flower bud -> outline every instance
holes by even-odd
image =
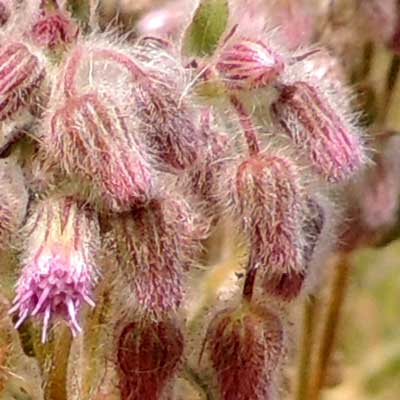
[[[33,26],[29,36],[36,45],[44,48],[53,49],[58,46],[67,45],[74,41],[79,31],[78,27],[71,18],[59,11],[50,13],[44,12]]]
[[[200,220],[183,199],[155,199],[145,207],[131,212],[130,215],[124,215],[114,221],[114,230],[119,263],[126,273],[127,279],[131,285],[139,311],[144,315],[159,315],[177,309],[181,303],[183,295],[183,281],[186,271],[191,264],[193,257],[198,249],[200,239],[205,235],[203,226]]]
[[[232,185],[235,189],[233,199],[234,205],[240,218],[245,231],[249,238],[252,263],[251,268],[263,267],[265,273],[273,272],[280,274],[294,271],[301,272],[304,266],[302,250],[301,213],[303,205],[303,199],[300,180],[297,174],[296,167],[290,159],[279,156],[265,154],[261,153],[244,161],[238,166]]]
[[[221,400],[242,399],[262,400],[272,398],[275,390],[276,373],[279,369],[285,350],[285,335],[283,325],[279,317],[267,310],[244,305],[237,309],[224,311],[220,313],[212,320],[207,333],[206,343],[213,368],[216,374],[217,390]]]
[[[94,43],[89,42],[84,45],[76,48],[70,56],[65,68],[64,81],[65,92],[68,96],[77,91],[77,88],[95,79],[97,84],[101,82],[107,84],[106,88],[111,89],[109,96],[115,100],[117,104],[123,102],[125,112],[131,113],[131,118],[136,119],[140,122],[139,130],[141,139],[152,150],[152,154],[157,160],[159,169],[174,172],[192,167],[198,156],[203,144],[194,123],[194,113],[182,92],[187,88],[181,86],[187,78],[186,73],[168,52],[158,47],[151,50],[146,46],[137,46],[130,52],[125,49],[119,49],[112,45],[98,46]],[[114,91],[119,97],[115,99]]]
[[[32,97],[41,85],[45,77],[46,71],[43,63],[41,59],[30,51],[25,44],[18,42],[9,42],[0,48],[0,122],[12,116],[22,107],[29,104]]]
[[[133,322],[125,326],[119,338],[118,344],[117,361],[119,373],[119,383],[121,394],[121,399],[132,400],[158,400],[165,393],[166,387],[173,378],[183,354],[184,339],[180,329],[174,320],[169,319],[159,321],[146,320]]]
[[[218,213],[219,205],[217,200],[216,191],[218,186],[218,182],[223,171],[227,164],[225,159],[231,147],[230,138],[226,133],[218,130],[213,125],[213,121],[212,114],[210,109],[204,109],[201,114],[200,123],[200,133],[203,137],[206,144],[204,153],[197,164],[189,173],[190,184],[194,192],[204,204],[204,210],[206,215],[214,219]]]
[[[63,169],[67,174],[76,176],[89,185],[93,184],[99,190],[101,198],[109,208],[117,211],[129,209],[133,206],[143,204],[149,200],[152,190],[152,171],[145,158],[144,152],[135,141],[132,133],[129,129],[129,121],[111,99],[96,92],[92,92],[85,95],[67,98],[63,105],[50,115],[49,129],[44,138],[46,149],[53,158],[59,161]]]
[[[304,268],[302,271],[291,271],[283,273],[270,273],[265,275],[262,284],[265,291],[269,294],[286,302],[290,302],[298,297],[302,290],[309,271],[311,261],[313,257],[315,248],[320,237],[324,224],[324,211],[320,205],[313,199],[308,196],[305,206],[306,211],[304,220],[302,224],[302,231],[304,242],[302,251]]]
[[[94,306],[91,296],[92,288],[96,274],[95,253],[99,243],[99,234],[97,220],[93,213],[68,198],[62,199],[48,199],[39,203],[29,220],[26,229],[25,255],[21,275],[17,283],[16,294],[13,305],[9,313],[19,312],[19,319],[16,324],[16,329],[30,316],[38,316],[43,320],[42,341],[46,341],[47,331],[52,317],[58,316],[66,320],[74,336],[81,330],[78,320],[79,312],[84,302]]]
[[[226,80],[228,87],[238,90],[248,90],[262,88],[272,83],[281,75],[284,70],[285,65],[282,57],[274,51],[266,41],[258,40],[242,39],[233,45],[226,48],[219,57],[216,67],[222,78]]]
[[[13,236],[17,231],[24,219],[28,201],[28,194],[24,184],[23,174],[19,166],[16,164],[8,160],[0,160],[0,237],[0,248],[4,249],[11,245]]]
[[[354,131],[354,127],[338,114],[330,103],[316,87],[309,83],[298,81],[293,84],[282,86],[279,98],[272,106],[272,112],[276,120],[286,133],[305,154],[316,172],[329,182],[340,182],[350,177],[362,164],[364,160],[363,147],[360,139]]]

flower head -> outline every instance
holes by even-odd
[[[96,276],[95,253],[98,243],[98,229],[97,222],[93,214],[89,212],[69,198],[62,199],[49,199],[39,203],[35,211],[28,222],[26,233],[26,246],[22,272],[17,284],[16,295],[10,313],[18,312],[20,318],[16,324],[16,329],[30,316],[38,316],[43,320],[42,341],[46,341],[47,331],[52,317],[58,316],[66,320],[74,335],[81,331],[78,319],[79,312],[84,302],[94,306],[91,296],[92,288]]]

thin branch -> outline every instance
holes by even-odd
[[[323,327],[320,346],[317,350],[317,355],[315,364],[312,371],[310,386],[310,393],[309,400],[318,400],[320,397],[320,393],[324,383],[327,369],[334,346],[340,318],[340,314],[345,296],[349,276],[350,266],[348,258],[346,255],[341,257],[334,270],[329,302],[327,307],[326,316]]]

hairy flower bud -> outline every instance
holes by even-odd
[[[159,315],[177,309],[182,301],[183,293],[183,281],[185,273],[198,247],[200,238],[204,236],[204,228],[185,200],[177,198],[153,200],[144,208],[138,209],[115,220],[114,224],[116,245],[119,263],[125,270],[127,277],[133,289],[138,308],[142,314]]]
[[[234,192],[233,201],[243,225],[245,231],[249,237],[251,261],[251,268],[262,268],[265,273],[276,273],[280,274],[294,271],[301,272],[304,266],[302,250],[301,213],[303,202],[303,198],[300,179],[297,174],[296,167],[290,159],[279,156],[265,154],[261,153],[245,160],[237,167],[233,182]]]
[[[46,48],[51,49],[61,45],[67,45],[74,41],[79,31],[78,27],[70,17],[58,11],[50,13],[43,12],[38,21],[33,26],[29,36],[36,45]]]
[[[89,211],[69,198],[62,199],[48,199],[39,203],[29,220],[26,229],[25,255],[21,275],[17,283],[16,294],[13,307],[8,312],[13,313],[18,311],[19,319],[16,325],[16,329],[30,316],[39,316],[43,319],[42,342],[46,340],[48,327],[53,316],[59,316],[67,321],[74,335],[81,331],[78,320],[78,315],[84,301],[94,307],[91,295],[94,279],[96,275],[95,254],[99,239],[98,227],[96,217]]]
[[[220,176],[226,166],[226,157],[231,146],[230,138],[226,133],[218,130],[213,125],[212,113],[210,109],[205,109],[201,111],[200,126],[199,130],[207,145],[204,150],[204,153],[195,167],[189,172],[190,185],[195,193],[204,204],[204,210],[206,215],[214,219],[218,212],[219,206],[215,192],[216,192]]]
[[[23,43],[11,41],[0,48],[0,122],[12,116],[22,107],[29,104],[32,97],[41,85],[45,77],[46,72],[43,61],[36,55]]]
[[[364,160],[363,147],[360,139],[354,131],[354,127],[338,114],[328,100],[315,86],[303,81],[298,81],[292,84],[283,86],[278,99],[272,106],[272,111],[276,120],[286,133],[305,154],[310,161],[315,171],[329,182],[340,182],[350,177],[362,164]]]
[[[265,275],[262,283],[263,287],[266,292],[283,301],[291,301],[297,298],[301,292],[303,288],[314,252],[316,246],[321,234],[324,224],[324,211],[320,205],[313,199],[309,197],[305,204],[306,213],[305,218],[302,224],[302,233],[304,238],[303,251],[303,257],[304,269],[300,271],[291,271],[283,273],[271,273]]]
[[[119,372],[119,383],[122,400],[158,400],[165,391],[168,384],[173,378],[183,354],[184,339],[180,329],[174,320],[167,319],[160,321],[143,320],[131,323],[125,326],[119,337],[117,357],[117,361]]]
[[[262,400],[272,398],[275,390],[276,373],[279,369],[285,350],[285,337],[284,328],[280,318],[268,310],[244,305],[237,309],[224,311],[218,314],[212,321],[207,331],[206,343],[213,368],[216,374],[217,388],[221,400],[242,399]]]
[[[266,41],[246,39],[243,39],[224,49],[218,60],[216,67],[222,78],[226,80],[229,88],[240,90],[246,90],[262,88],[272,83],[281,75],[284,70],[285,65],[282,57],[274,51]]]
[[[46,149],[54,159],[58,160],[66,173],[70,175],[76,175],[89,185],[93,183],[100,193],[101,198],[107,206],[115,210],[127,210],[132,206],[142,204],[149,200],[152,190],[152,171],[146,160],[144,151],[135,140],[130,128],[128,119],[111,99],[96,92],[92,92],[81,96],[74,96],[66,99],[63,105],[50,115],[49,128],[46,132],[43,140],[46,144]]]
[[[198,158],[199,151],[203,146],[200,136],[194,124],[193,116],[189,110],[186,101],[180,101],[180,94],[171,90],[167,82],[159,81],[160,82],[153,81],[138,86],[135,95],[135,100],[139,118],[142,120],[142,127],[144,136],[148,142],[149,147],[153,150],[156,157],[165,164],[164,168],[176,170],[190,169]]]
[[[0,160],[0,237],[0,248],[4,249],[11,244],[11,239],[21,224],[25,216],[28,200],[28,194],[24,184],[22,172],[19,166],[8,160]]]

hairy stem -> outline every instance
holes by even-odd
[[[310,384],[310,400],[319,400],[320,394],[326,374],[327,369],[334,346],[341,311],[346,292],[350,268],[348,257],[344,254],[340,259],[335,267],[329,301],[326,312],[326,318],[324,322],[319,348],[317,350],[317,355],[314,367],[312,372]]]
[[[247,144],[249,151],[250,155],[254,155],[260,152],[260,148],[256,130],[254,126],[250,115],[245,109],[243,105],[235,95],[231,95],[230,100],[232,105],[238,114],[240,123],[242,127]]]

